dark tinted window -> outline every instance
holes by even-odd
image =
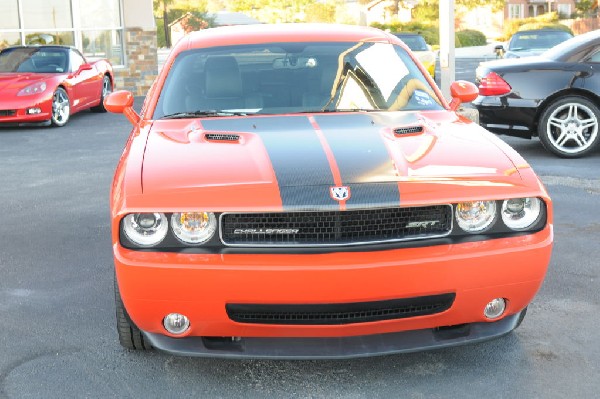
[[[423,37],[418,35],[410,35],[396,34],[396,36],[402,40],[409,48],[412,51],[428,51],[427,45]]]
[[[0,54],[0,72],[15,72],[52,73],[63,73],[67,71],[68,63],[67,49],[61,48],[50,48],[42,47],[40,48],[12,48],[4,49]]]
[[[573,37],[570,33],[561,31],[542,31],[533,31],[519,32],[514,34],[510,41],[508,50],[513,51],[526,50],[535,49],[549,49]]]
[[[590,57],[586,59],[587,62],[596,63],[600,63],[600,47],[596,47],[593,51],[594,51]]]

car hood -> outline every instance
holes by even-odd
[[[0,73],[0,90],[19,90],[39,81],[44,81],[56,76],[56,74],[27,73]]]
[[[337,203],[331,199],[330,186],[349,186],[352,196],[348,206],[397,205],[400,197],[405,202],[442,201],[446,198],[468,198],[481,193],[483,187],[491,196],[522,184],[518,171],[506,152],[495,137],[478,126],[447,111],[423,113],[362,113],[210,118],[199,120],[156,120],[148,134],[143,164],[142,180],[143,194],[176,200],[199,192],[203,202],[222,209],[244,202],[235,198],[251,197],[256,209],[277,207],[298,208],[326,207]]]

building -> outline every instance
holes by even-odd
[[[153,0],[1,0],[3,16],[0,20],[0,48],[12,45],[33,44],[62,44],[77,47],[87,58],[106,57],[112,62],[115,72],[115,88],[133,91],[137,95],[144,95],[157,75],[157,54],[156,29],[153,14]]]
[[[507,0],[504,13],[504,17],[507,19],[511,19],[535,17],[542,14],[550,12],[557,12],[562,18],[570,18],[575,11],[575,0]]]

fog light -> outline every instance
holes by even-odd
[[[489,302],[486,306],[484,310],[484,316],[489,319],[494,319],[500,317],[504,312],[506,308],[506,302],[504,298],[496,298]]]
[[[42,108],[30,108],[26,111],[28,115],[40,114],[42,112],[41,109]]]
[[[176,313],[171,313],[166,316],[163,320],[163,324],[166,330],[170,333],[175,335],[179,335],[183,333],[188,330],[190,325],[189,320],[186,316]]]

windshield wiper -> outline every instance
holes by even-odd
[[[162,116],[160,119],[180,119],[200,117],[210,117],[233,116],[245,116],[249,114],[247,112],[235,111],[209,110],[201,110],[203,111],[183,112],[174,113]]]

